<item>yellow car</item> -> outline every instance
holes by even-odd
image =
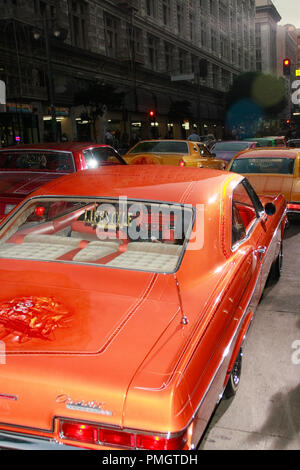
[[[258,149],[248,150],[241,152],[234,157],[228,166],[228,171],[239,173],[246,177],[250,182],[258,195],[265,196],[275,196],[278,194],[283,194],[287,203],[287,214],[300,214],[300,149],[278,148],[272,148]]]
[[[172,165],[201,168],[202,167],[218,169],[222,170],[226,168],[226,162],[218,159],[211,153],[203,143],[184,140],[175,140],[144,140],[139,142],[127,151],[127,152],[123,157],[128,164],[151,164]]]

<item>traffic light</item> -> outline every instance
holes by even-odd
[[[290,75],[291,64],[291,60],[288,58],[287,58],[283,60],[283,74],[286,75]]]
[[[149,110],[148,114],[150,118],[151,119],[153,120],[156,116],[155,110],[151,109],[152,110]]]

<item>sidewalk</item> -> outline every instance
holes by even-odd
[[[291,224],[285,235],[284,246],[284,260],[282,276],[278,283],[266,288],[263,299],[259,306],[244,349],[242,372],[240,387],[234,399],[221,401],[199,446],[199,450],[300,450],[300,362],[300,352],[296,354],[296,340],[298,340],[298,351],[300,342],[300,221]]]

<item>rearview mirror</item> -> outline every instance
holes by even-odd
[[[270,216],[275,214],[276,210],[276,206],[271,202],[267,202],[269,203],[266,203],[265,208],[265,213]]]

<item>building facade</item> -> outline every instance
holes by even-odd
[[[282,19],[271,0],[256,0],[255,34],[256,52],[256,70],[263,73],[277,75],[277,24]]]
[[[102,141],[105,130],[109,127],[125,140],[132,141],[136,138],[163,137],[186,137],[194,128],[201,134],[212,133],[221,138],[224,128],[224,96],[234,77],[245,71],[255,70],[255,0],[36,0],[29,2],[22,0],[2,0],[0,8],[0,79],[6,83],[6,111],[0,114],[1,145],[11,145],[17,141],[30,142],[58,139]],[[117,104],[106,104],[103,94],[100,109],[94,98],[101,88],[123,96]],[[85,102],[78,102],[78,95],[83,90],[93,90],[97,91]],[[154,118],[149,118],[149,110],[154,110]]]
[[[297,32],[296,27],[290,24],[285,25],[279,25],[277,33],[277,72],[278,76],[283,76],[283,63],[284,59],[290,59],[291,63],[290,73],[291,77],[295,77],[295,71],[297,67],[297,55],[298,51],[297,36]]]

